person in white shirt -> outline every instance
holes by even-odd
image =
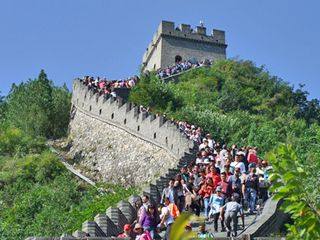
[[[206,136],[208,143],[208,147],[209,145],[210,149],[213,149],[214,147],[215,142],[212,138],[211,134],[207,134]]]
[[[235,160],[233,163],[232,161],[230,165],[231,167],[232,169],[233,167],[233,171],[236,167],[241,169],[240,170],[240,171],[243,175],[246,171],[245,166],[243,162],[241,162],[241,157],[239,157],[243,154],[240,152],[239,151],[236,155]]]

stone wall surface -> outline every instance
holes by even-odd
[[[159,26],[144,54],[142,59],[143,71],[149,70],[148,71],[156,70],[175,64],[175,56],[180,55],[184,61],[194,58],[199,61],[207,59],[214,60],[226,58],[226,50],[227,46],[225,42],[225,32],[217,29],[213,29],[211,34],[207,34],[207,29],[203,26],[197,26],[196,29],[191,29],[191,26],[187,24],[182,24],[176,28],[174,22],[162,21]]]
[[[166,120],[161,116],[157,116],[150,113],[143,112],[139,112],[139,108],[130,103],[125,103],[122,98],[116,98],[96,95],[79,81],[75,80],[73,88],[72,107],[69,138],[73,141],[68,155],[83,169],[85,175],[90,175],[91,178],[119,184],[140,186],[150,182],[165,174],[168,169],[177,167],[180,158],[190,151],[194,146],[193,142],[183,136],[174,124]]]
[[[178,159],[174,157],[165,150],[153,144],[136,137],[129,133],[123,130],[93,118],[78,110],[70,124],[70,135],[72,139],[72,146],[69,152],[70,157],[74,158],[78,156],[80,165],[84,166],[95,179],[98,175],[101,181],[117,183],[141,186],[143,184],[166,173],[167,169],[176,167]]]
[[[169,36],[163,36],[162,40],[161,63],[161,67],[171,66],[175,64],[175,56],[180,55],[182,58],[182,60],[197,59],[195,60],[201,61],[207,59],[226,59],[226,49],[222,48],[219,46],[205,42],[194,42],[187,39],[182,39],[176,38]]]

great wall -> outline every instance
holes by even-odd
[[[119,141],[137,142],[130,148],[126,148],[127,152],[137,151],[133,158],[128,158],[128,162],[117,165],[120,156],[115,155],[112,159],[99,156],[95,158],[95,167],[102,171],[106,181],[114,182],[127,183],[134,178],[133,185],[145,186],[142,194],[150,196],[151,201],[156,204],[160,204],[160,194],[167,185],[170,179],[174,177],[182,166],[190,164],[195,159],[198,146],[192,141],[183,136],[176,125],[163,116],[147,112],[141,112],[139,107],[127,101],[125,97],[106,95],[100,95],[95,93],[77,79],[73,83],[73,89],[70,130],[70,134],[77,142],[71,151],[78,152],[86,145],[104,141],[105,134],[109,133],[114,134],[114,141],[120,134],[125,137]],[[107,209],[105,213],[100,213],[82,224],[82,229],[76,231],[71,235],[63,234],[59,237],[29,237],[28,240],[54,240],[88,239],[103,240],[112,239],[122,232],[123,226],[128,223],[133,223],[136,219],[137,211],[135,207],[136,196],[132,196],[128,199],[124,199],[115,206]],[[257,239],[278,231],[288,217],[278,210],[281,201],[276,201],[269,197],[264,206],[262,213],[249,221],[237,239]],[[205,41],[200,35],[206,35],[205,31],[200,26],[197,30],[197,36],[192,35],[192,41]],[[224,33],[220,31],[214,31],[221,38],[213,39],[225,49]],[[173,27],[171,23],[162,22],[159,27],[162,31],[169,31]],[[148,175],[139,179],[141,165],[145,169],[151,169]],[[189,25],[182,25],[180,32],[187,32],[191,34]],[[104,126],[106,132],[96,132],[96,126]],[[141,161],[137,168],[130,168],[130,161],[139,164],[139,159]],[[153,41],[158,42],[157,38],[165,34],[161,32],[155,36]],[[144,160],[140,159],[146,152],[150,153]],[[156,162],[158,158],[164,159],[162,163]],[[222,237],[215,237],[215,239],[230,239]],[[118,176],[121,171],[126,176]],[[148,49],[156,46],[152,43]],[[145,55],[144,59],[153,59]],[[93,162],[87,161],[88,167]],[[120,142],[114,142],[115,146]],[[149,65],[145,62],[145,67]],[[178,75],[173,77],[177,79]]]

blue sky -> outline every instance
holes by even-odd
[[[320,98],[320,82],[318,70],[320,69],[320,27],[320,1],[301,1],[277,0],[260,1],[252,0],[216,1],[212,0],[192,1],[169,0],[153,1],[142,0],[130,1],[119,0],[115,1],[107,0],[19,0],[0,0],[0,90],[3,94],[7,94],[12,84],[27,80],[36,77],[41,69],[45,69],[48,75],[57,85],[62,85],[65,81],[70,88],[73,78],[87,74],[98,76],[104,76],[114,79],[126,77],[137,73],[142,56],[158,25],[161,20],[169,20],[178,23],[188,23],[194,27],[200,20],[204,21],[208,32],[213,28],[225,30],[228,45],[227,54],[229,58],[237,57],[254,61],[258,65],[264,64],[271,73],[280,77],[297,87],[299,83],[304,83],[312,98]]]

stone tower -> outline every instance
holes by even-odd
[[[174,65],[177,60],[186,60],[195,59],[199,61],[206,59],[214,60],[217,59],[226,59],[226,50],[227,46],[225,42],[225,32],[220,30],[213,29],[211,35],[207,35],[205,26],[197,26],[195,30],[191,29],[191,25],[183,24],[175,28],[174,22],[162,21],[159,26],[157,31],[154,35],[152,40],[143,56],[143,71],[149,70],[150,71],[169,66]]]

